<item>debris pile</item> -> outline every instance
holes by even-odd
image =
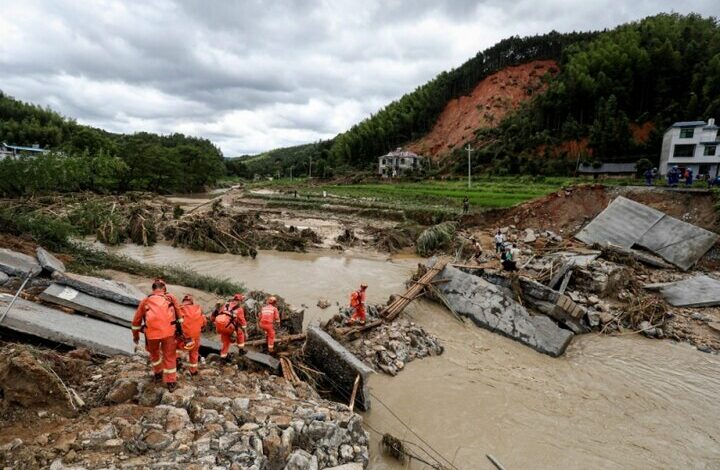
[[[574,237],[586,244],[580,247],[573,239],[566,239],[551,230],[521,229],[514,225],[472,233],[468,238],[493,246],[496,229],[504,235],[505,245],[513,249],[519,273],[501,270],[497,254],[489,249],[475,255],[466,263],[448,267],[442,272],[441,283],[429,295],[449,307],[457,314],[470,318],[480,326],[513,338],[538,350],[553,355],[561,355],[574,334],[582,334],[593,330],[608,334],[626,334],[626,329],[651,337],[689,341],[703,351],[720,351],[720,308],[710,308],[720,304],[720,272],[702,275],[682,273],[695,265],[706,252],[718,243],[718,235],[626,198],[618,197]],[[543,208],[536,203],[529,203],[536,211]],[[702,315],[692,308],[703,308]]]
[[[172,242],[173,246],[181,246],[196,250],[256,257],[258,249],[275,249],[281,251],[305,251],[310,245],[322,242],[318,235],[311,229],[298,230],[295,226],[287,227],[279,223],[263,221],[258,214],[245,213],[232,215],[221,208],[214,217],[210,217],[205,213],[190,215],[168,224],[163,231],[165,238]]]
[[[406,318],[401,317],[393,322],[385,323],[370,331],[363,336],[346,344],[347,348],[360,359],[375,369],[394,376],[404,368],[406,364],[414,360],[430,356],[436,356],[443,353],[444,348],[438,338]]]
[[[50,351],[15,345],[1,349],[0,376],[3,389],[2,410],[3,444],[0,448],[0,465],[16,468],[111,467],[183,467],[194,464],[205,467],[286,469],[326,468],[356,461],[363,468],[368,462],[368,436],[362,427],[362,419],[343,405],[321,399],[306,383],[292,384],[279,377],[263,374],[249,374],[231,366],[205,365],[195,380],[185,379],[173,394],[151,380],[144,357],[116,357],[103,362],[81,351],[63,355]]]

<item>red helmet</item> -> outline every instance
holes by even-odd
[[[233,296],[232,300],[239,301],[241,301],[245,300],[245,296],[241,293],[237,293]]]
[[[268,304],[275,305],[277,302],[277,300],[275,296],[269,296],[267,300]]]

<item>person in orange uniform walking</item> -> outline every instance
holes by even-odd
[[[183,298],[181,307],[183,319],[182,328],[185,339],[189,339],[191,341],[182,341],[178,342],[178,349],[188,351],[188,362],[187,366],[191,376],[197,375],[199,362],[199,353],[201,338],[201,333],[206,324],[207,320],[203,313],[200,305],[194,303],[193,295],[187,294]]]
[[[350,296],[350,305],[354,310],[352,315],[348,323],[353,324],[357,321],[360,325],[364,325],[366,321],[366,294],[367,284],[362,283],[359,290],[352,292]]]
[[[162,379],[171,393],[176,387],[176,331],[181,327],[182,321],[181,307],[174,296],[168,293],[164,281],[156,278],[152,285],[152,293],[141,301],[135,313],[131,326],[134,344],[138,344],[140,332],[144,331],[146,342],[146,349],[150,355],[150,359],[156,381]]]
[[[236,334],[236,342],[240,351],[244,351],[247,325],[244,309],[242,303],[245,299],[243,294],[238,293],[232,299],[219,309],[214,310],[211,319],[215,325],[216,330],[220,335],[222,345],[220,354],[221,358],[229,361],[229,353],[233,340],[232,335]]]
[[[275,335],[275,326],[279,327],[280,323],[280,319],[279,312],[276,306],[277,300],[274,296],[270,296],[267,300],[266,305],[262,307],[258,320],[259,327],[265,332],[268,352],[273,353],[274,351]]]

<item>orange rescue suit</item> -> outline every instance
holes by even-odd
[[[149,354],[153,371],[156,375],[162,373],[164,383],[176,383],[176,359],[177,361],[175,335],[176,329],[175,322],[178,317],[182,315],[180,307],[175,297],[161,289],[158,289],[140,302],[133,319],[131,328],[134,342],[138,343],[140,330],[145,326],[146,347]]]
[[[236,332],[236,341],[239,348],[244,348],[245,344],[245,340],[244,329],[247,325],[244,309],[239,302],[232,301],[225,304],[219,312],[212,315],[216,330],[220,335],[222,345],[220,354],[223,358],[227,357],[232,341],[232,334]]]
[[[200,305],[183,303],[182,307],[183,319],[182,329],[184,337],[192,339],[194,344],[193,348],[188,351],[188,362],[187,366],[192,375],[197,373],[199,362],[199,351],[201,343],[201,335],[203,327],[206,325],[207,319],[203,314]],[[186,351],[184,341],[178,342],[177,349],[181,351]]]
[[[274,323],[280,324],[280,318],[278,309],[274,306],[269,304],[262,307],[258,320],[259,327],[264,330],[266,334],[268,350],[272,352],[274,349],[275,336]]]
[[[365,303],[366,301],[366,292],[364,289],[360,289],[360,290],[352,292],[350,298],[350,305],[354,310],[351,320],[353,322],[358,320],[362,323],[364,323],[366,319]]]

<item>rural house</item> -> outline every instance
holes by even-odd
[[[595,179],[600,178],[634,178],[636,174],[636,163],[603,163],[598,166],[593,164],[581,163],[578,169],[578,173],[583,176],[591,176]]]
[[[393,178],[405,176],[418,172],[422,169],[423,158],[412,152],[398,148],[396,150],[379,157],[379,174],[384,178]]]
[[[703,121],[696,121],[676,122],[665,132],[662,145],[659,171],[661,175],[666,175],[669,169],[676,165],[681,168],[690,168],[695,175],[707,175],[711,177],[717,176],[720,168],[720,161],[718,133],[718,128],[715,124],[715,120],[711,118],[707,123]]]
[[[40,148],[38,144],[35,144],[31,147],[9,145],[5,143],[0,143],[0,160],[9,157],[15,157],[19,155],[37,155],[46,153],[50,150]]]

